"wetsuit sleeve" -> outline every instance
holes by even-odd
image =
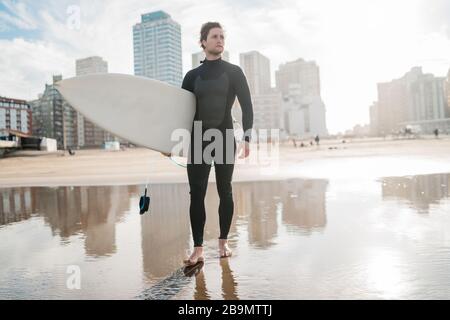
[[[182,86],[182,90],[183,89],[187,90],[193,93],[194,91],[194,86],[193,73],[191,69],[185,76],[183,80]]]
[[[251,130],[253,127],[253,107],[249,87],[245,76],[241,68],[238,67],[235,76],[234,86],[237,97],[241,106],[242,112],[242,118],[243,128],[245,135],[244,137],[245,141],[250,142],[251,138]]]

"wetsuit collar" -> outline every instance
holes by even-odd
[[[219,64],[222,60],[221,56],[219,59],[213,60],[208,60],[205,58],[203,62],[203,64],[208,65],[214,65]]]

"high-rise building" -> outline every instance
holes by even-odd
[[[407,116],[407,121],[414,121],[433,120],[444,119],[447,115],[447,99],[445,85],[446,79],[443,77],[436,77],[431,74],[424,74],[421,68],[416,67],[404,76],[405,82],[409,97],[409,106]]]
[[[282,128],[282,98],[279,92],[271,88],[270,62],[268,58],[256,51],[249,52],[240,54],[240,65],[246,77],[249,87],[252,99],[254,118],[253,128],[256,130],[262,130],[278,129]],[[243,117],[239,108],[235,112],[239,118]]]
[[[252,51],[240,54],[240,65],[244,72],[246,76],[250,91],[252,95],[256,95],[267,94],[271,92],[271,87],[270,60],[266,57],[257,51]]]
[[[0,97],[0,131],[5,130],[10,131],[14,131],[19,132],[23,134],[30,135],[32,134],[32,112],[30,104],[23,100],[8,98],[4,97]]]
[[[378,100],[376,109],[378,114],[377,133],[383,135],[397,133],[409,126],[420,128],[421,133],[432,133],[436,128],[446,132],[450,132],[449,105],[448,96],[446,92],[446,79],[442,77],[435,77],[431,74],[424,74],[421,67],[414,67],[401,78],[392,80],[391,82],[381,83],[378,84]],[[372,127],[376,125],[371,123]]]
[[[76,60],[76,75],[79,76],[94,74],[108,73],[108,63],[105,61],[100,57],[96,56],[91,56],[93,57],[89,57],[82,59]]]
[[[310,138],[317,135],[322,136],[328,135],[328,131],[326,125],[326,109],[321,97],[320,80],[319,66],[313,61],[309,62],[300,58],[300,59],[280,65],[279,69],[276,73],[276,87],[281,93],[283,97],[284,126],[287,134],[300,138]]]
[[[60,94],[55,87],[55,83],[63,79],[59,74],[58,76],[53,76],[53,84],[49,85],[47,84],[44,92],[39,99],[31,102],[33,122],[33,135],[43,137],[52,138],[57,140],[58,148],[74,148],[79,146],[79,142],[77,126],[77,113]]]
[[[253,108],[254,116],[254,123],[253,128],[257,130],[266,129],[264,130],[277,129],[281,129],[283,125],[282,124],[282,98],[281,93],[275,90],[271,90],[264,94],[258,94],[252,95]]]
[[[407,98],[406,87],[403,79],[394,80],[388,83],[378,83],[378,102],[377,104],[379,117],[378,126],[378,133],[383,136],[391,133],[397,129],[399,123],[406,120],[407,116]]]
[[[446,84],[446,89],[447,103],[447,107],[446,118],[450,118],[450,68],[447,75]]]
[[[170,15],[163,11],[157,11],[141,15],[141,22],[134,25],[133,30],[134,58],[134,71],[136,76],[143,76],[165,82],[181,88],[182,78],[182,61],[181,38],[181,28],[179,24],[172,19]]]
[[[379,120],[379,111],[378,102],[375,101],[370,107],[370,135],[375,136],[379,135],[378,129],[379,125],[378,126]]]
[[[276,73],[276,86],[281,93],[285,96],[289,94],[289,86],[292,84],[296,84],[300,85],[300,94],[303,96],[321,96],[320,79],[319,67],[317,65],[314,61],[309,62],[300,58],[300,59],[280,65],[279,69]]]
[[[192,69],[196,68],[201,65],[201,61],[205,60],[206,56],[204,52],[205,51],[200,51],[200,52],[192,54]],[[222,59],[225,61],[230,62],[229,57],[229,53],[228,51],[224,51],[222,55]]]
[[[105,141],[109,141],[113,139],[111,134],[102,129],[83,117],[78,111],[77,113],[77,127],[80,147],[95,147],[102,146]],[[108,73],[108,63],[98,56],[94,56],[76,60],[76,76],[81,76],[95,74]]]
[[[325,106],[320,96],[306,96],[302,95],[302,89],[300,84],[290,84],[288,94],[284,96],[282,108],[284,116],[284,129],[288,135],[303,139],[307,139],[312,138],[318,135],[321,137],[328,135],[326,124],[326,113]]]

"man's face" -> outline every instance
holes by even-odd
[[[220,28],[214,28],[210,30],[206,41],[203,40],[202,43],[205,47],[205,52],[207,52],[211,54],[216,55],[222,54],[224,50],[225,40],[223,30]]]

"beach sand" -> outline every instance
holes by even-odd
[[[450,138],[446,137],[438,139],[430,138],[397,140],[369,139],[352,140],[344,144],[340,141],[323,141],[320,146],[309,146],[305,148],[294,148],[292,144],[279,145],[279,150],[264,152],[266,146],[260,146],[260,152],[253,150],[253,155],[262,156],[261,159],[246,160],[253,163],[240,163],[235,166],[234,181],[250,181],[284,179],[304,177],[311,178],[328,178],[333,175],[346,174],[358,174],[377,171],[383,166],[383,161],[390,158],[389,165],[392,166],[392,157],[396,158],[398,165],[391,168],[383,168],[383,172],[377,172],[380,176],[409,174],[408,168],[414,169],[417,163],[409,163],[408,159],[428,161],[428,165],[421,165],[424,174],[450,171]],[[74,156],[61,152],[50,154],[33,151],[21,151],[0,159],[0,187],[35,186],[125,185],[152,183],[187,183],[186,169],[177,165],[168,158],[157,152],[142,148],[131,148],[120,151],[92,150],[78,150]],[[214,174],[209,178],[214,182]]]

